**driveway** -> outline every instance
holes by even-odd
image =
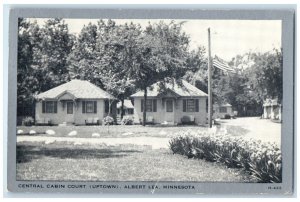
[[[244,129],[242,133],[243,133],[244,137],[249,139],[251,138],[260,140],[266,142],[275,142],[279,144],[281,143],[281,124],[279,123],[275,123],[268,119],[261,119],[258,117],[239,117],[235,119],[222,120],[220,121],[221,125],[221,127],[225,126],[229,129],[231,128],[229,127],[235,128],[239,128]]]

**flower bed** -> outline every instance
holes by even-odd
[[[266,183],[280,183],[282,179],[281,152],[279,147],[274,143],[262,143],[261,141],[253,140],[248,141],[241,138],[236,138],[225,135],[218,135],[214,133],[186,131],[171,139],[169,143],[170,149],[177,154],[185,155],[189,158],[194,158],[203,159],[212,162],[217,162],[222,163],[231,168],[239,168],[243,169],[251,175],[257,182]]]

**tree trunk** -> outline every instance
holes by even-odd
[[[110,98],[108,102],[109,104],[108,109],[109,107],[108,112],[108,116],[112,115],[111,114],[111,101]]]
[[[124,96],[122,96],[121,103],[121,121],[123,118],[124,114],[123,110],[124,112]]]
[[[147,125],[146,124],[146,108],[147,94],[147,88],[145,88],[144,91],[144,99],[143,106],[144,104],[143,109],[143,126]]]

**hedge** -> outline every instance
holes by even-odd
[[[246,140],[243,138],[238,138],[227,135],[220,135],[201,132],[186,131],[171,139],[168,145],[174,154],[179,154],[187,156],[189,158],[203,159],[212,162],[218,162],[224,164],[228,167],[233,168],[241,168],[250,174],[257,182],[266,183],[278,183],[282,182],[282,160],[280,148],[274,143],[265,143],[258,140]]]

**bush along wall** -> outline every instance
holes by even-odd
[[[189,158],[203,159],[212,162],[218,162],[224,164],[228,167],[233,168],[240,168],[249,173],[254,180],[261,183],[278,183],[282,182],[282,160],[280,148],[276,143],[264,143],[258,140],[246,140],[242,138],[231,137],[227,135],[207,134],[209,133],[200,132],[186,131],[171,139],[168,145],[174,154],[179,154],[187,156]]]

